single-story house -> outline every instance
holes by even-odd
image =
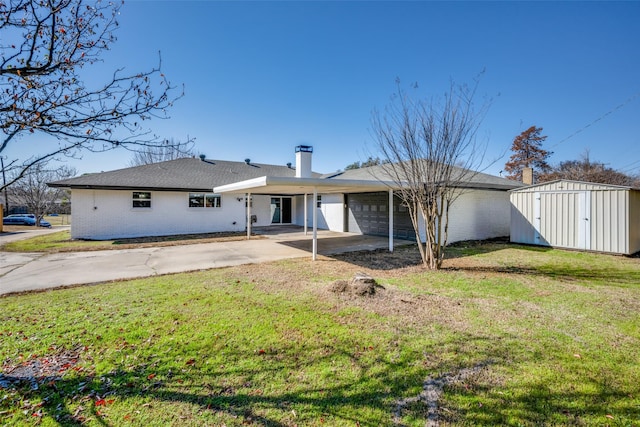
[[[556,180],[535,185],[531,185],[510,191],[511,211],[511,242],[622,254],[631,254],[640,251],[640,190],[629,187],[567,180]]]
[[[82,239],[102,239],[228,231],[250,231],[252,227],[288,224],[346,232],[415,239],[415,234],[406,210],[393,193],[393,184],[385,179],[384,168],[378,166],[323,175],[311,171],[312,147],[299,145],[296,149],[296,166],[289,164],[283,166],[254,163],[247,159],[243,162],[187,158],[87,175],[50,183],[51,186],[71,189],[72,237]],[[455,203],[450,216],[449,229],[449,242],[473,239],[483,239],[509,235],[510,208],[508,190],[519,187],[519,183],[479,172],[466,186],[465,191]]]

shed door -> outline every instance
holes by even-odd
[[[535,223],[537,244],[576,249],[590,249],[590,192],[545,192],[539,193],[539,200],[536,200],[536,213]]]
[[[590,232],[591,228],[590,224],[591,220],[591,192],[581,192],[579,195],[580,210],[578,220],[580,229],[579,232],[579,243],[578,248],[580,249],[591,250],[591,234]]]

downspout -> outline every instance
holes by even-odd
[[[2,170],[3,183],[5,200],[6,215],[9,215],[9,209],[10,211],[9,202],[7,189],[6,182],[6,177],[4,165],[3,158],[4,157],[0,156],[0,163]],[[3,211],[3,216],[5,216],[4,212]]]

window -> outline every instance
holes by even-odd
[[[133,192],[133,205],[132,203],[133,208],[151,208],[151,192]]]
[[[319,195],[317,197],[317,208],[321,208],[321,205],[322,197],[323,196]]]
[[[221,197],[220,195],[212,194],[207,194],[205,197],[205,207],[209,207],[220,208],[221,206]]]
[[[193,193],[189,193],[189,208],[221,208],[221,195],[217,194]]]

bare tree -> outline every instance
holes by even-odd
[[[478,84],[477,78],[472,87],[452,84],[442,98],[429,100],[413,99],[398,85],[398,91],[391,103],[383,112],[373,111],[373,132],[377,148],[383,160],[382,167],[397,189],[396,194],[407,208],[418,240],[418,245],[424,266],[431,269],[441,268],[448,237],[448,223],[450,209],[454,202],[462,193],[466,183],[472,180],[483,159],[484,149],[476,144],[476,134],[488,107],[488,101],[476,110],[474,99]],[[425,232],[425,243],[420,238],[422,227]]]
[[[0,139],[0,156],[11,145],[26,143],[20,136],[41,134],[48,142],[46,152],[33,154],[28,159],[6,158],[5,166],[15,180],[20,179],[35,164],[61,156],[80,156],[83,151],[103,152],[119,147],[132,148],[159,145],[163,141],[141,126],[142,122],[153,117],[166,118],[166,110],[177,97],[173,95],[174,90],[158,66],[142,72],[125,74],[123,69],[118,69],[102,84],[90,88],[84,81],[81,74],[89,71],[90,66],[100,61],[101,56],[116,40],[114,32],[122,3],[78,0],[0,0]],[[12,181],[1,186],[10,185]]]
[[[191,157],[195,155],[193,148],[193,141],[187,137],[187,142],[174,141],[174,139],[166,140],[163,144],[154,146],[145,147],[145,149],[139,151],[135,151],[129,163],[132,166],[139,166],[187,157]]]
[[[10,197],[13,204],[27,207],[28,211],[36,216],[36,226],[47,213],[52,211],[58,201],[65,198],[67,190],[60,188],[52,188],[46,184],[50,182],[73,177],[78,173],[75,169],[64,166],[50,169],[48,162],[39,162],[32,167],[19,179],[10,187]]]
[[[590,160],[589,150],[585,150],[580,160],[575,160],[561,161],[558,165],[551,167],[549,172],[540,176],[540,182],[552,181],[559,179],[564,179],[625,186],[636,186],[638,183],[637,177],[630,176],[606,166],[604,163]]]

